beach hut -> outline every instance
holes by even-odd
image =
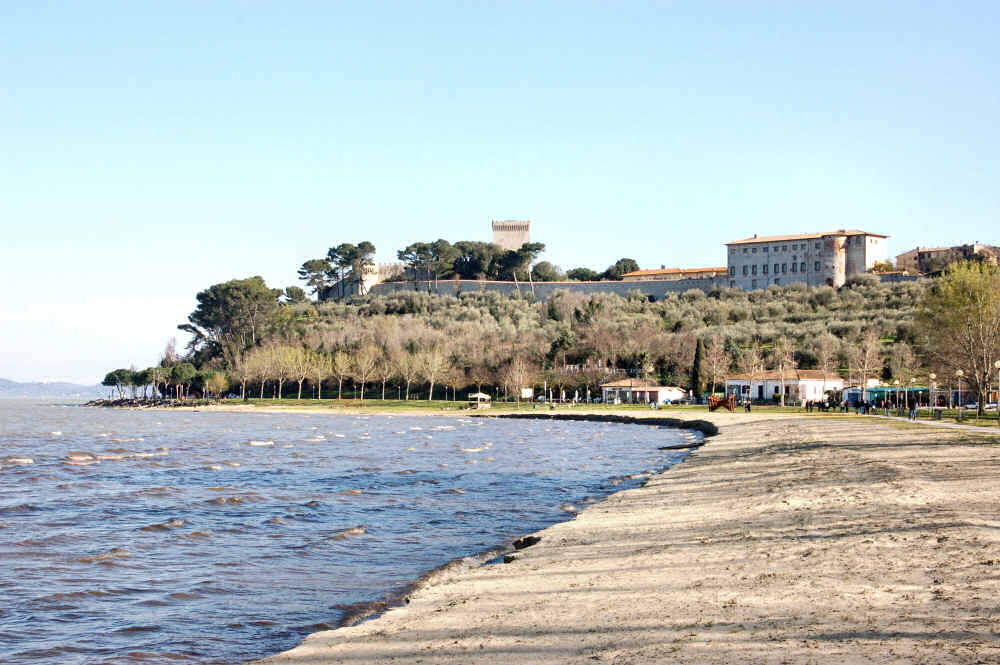
[[[486,409],[491,408],[491,397],[487,394],[480,392],[468,394],[469,408],[472,409]]]

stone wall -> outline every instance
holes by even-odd
[[[533,293],[536,300],[544,301],[560,290],[581,294],[611,293],[624,297],[631,292],[637,292],[656,300],[662,299],[666,293],[682,293],[690,289],[699,289],[706,292],[727,286],[727,280],[723,278],[718,279],[706,278],[651,282],[601,281],[595,282],[535,282],[533,286],[528,283],[468,280],[455,280],[388,282],[377,284],[370,290],[374,296],[406,291],[430,292],[445,295],[490,291],[511,295],[519,293],[525,296]]]

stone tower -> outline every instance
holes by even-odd
[[[492,220],[492,227],[493,237],[492,242],[505,250],[515,250],[520,248],[524,244],[530,242],[530,221],[504,220],[502,221]]]

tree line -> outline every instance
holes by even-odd
[[[558,392],[594,392],[606,379],[633,376],[698,392],[718,390],[727,374],[791,368],[820,369],[858,383],[864,377],[898,378],[902,384],[935,371],[941,383],[962,370],[965,384],[983,400],[998,376],[993,364],[1000,359],[1000,277],[995,266],[975,262],[953,264],[940,278],[886,285],[871,275],[856,276],[840,289],[793,284],[752,291],[721,289],[670,294],[654,302],[637,292],[626,296],[558,292],[545,302],[481,291],[454,296],[409,292],[325,302],[295,301],[283,290],[269,288],[260,277],[215,284],[197,295],[198,305],[181,327],[193,335],[185,356],[160,364],[170,369],[171,378],[142,381],[175,395],[198,391],[216,394],[201,377],[220,371],[238,395],[287,395],[288,385],[308,388],[305,395],[330,396],[335,378],[338,396],[347,384],[382,394],[382,388],[429,397],[475,388],[516,396],[521,388],[551,386]],[[189,362],[196,376],[184,377],[173,378],[174,367]]]
[[[536,261],[545,248],[544,243],[525,243],[518,249],[506,250],[492,243],[477,241],[460,241],[453,244],[443,238],[432,242],[415,242],[398,251],[396,256],[406,270],[396,275],[390,276],[388,280],[431,280],[450,279],[539,282],[621,280],[623,275],[639,269],[638,262],[629,258],[621,258],[601,273],[587,268],[575,268],[565,272],[549,261]],[[366,267],[374,266],[375,246],[368,240],[357,245],[345,243],[329,248],[326,257],[306,260],[298,270],[299,278],[304,281],[314,297],[321,300],[347,296],[349,286],[359,284]]]

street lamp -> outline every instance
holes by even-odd
[[[996,360],[994,366],[998,372],[998,395],[997,402],[998,420],[998,424],[1000,424],[1000,360]]]
[[[961,420],[962,411],[963,405],[961,385],[961,380],[964,375],[964,371],[960,369],[956,371],[956,376],[958,380],[958,410],[959,420]]]
[[[896,392],[895,399],[895,406],[898,414],[899,405],[898,401],[899,393],[899,387],[900,383],[899,379],[895,379],[893,383],[895,387]]]
[[[932,372],[929,375],[929,414],[928,418],[932,417],[932,408],[936,407],[936,403],[934,399],[934,391],[936,387],[936,374]]]

